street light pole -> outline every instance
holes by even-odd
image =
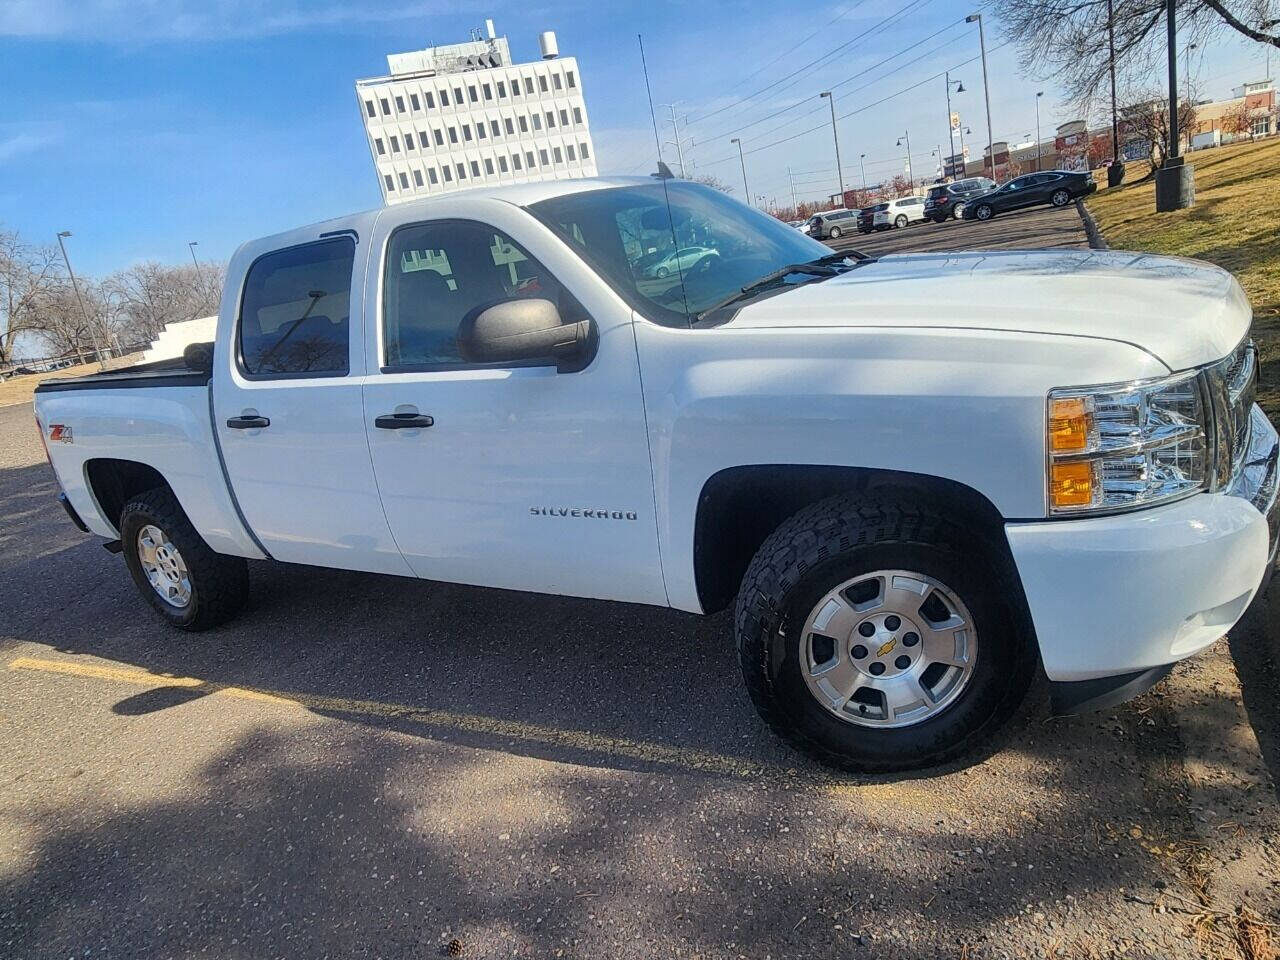
[[[897,146],[902,146],[905,138],[906,150],[906,166],[909,183],[909,188],[913,194],[915,188],[911,157],[911,149],[909,137],[909,132],[904,131],[903,137],[899,138],[897,142]]]
[[[988,73],[985,46],[985,38],[981,13],[974,13],[965,18],[967,23],[977,22],[979,30],[981,58],[982,62],[984,86],[984,95],[988,128],[988,154],[991,166],[991,179],[996,180],[996,170],[993,143],[993,138],[990,103]]]
[[[947,124],[949,135],[949,145],[952,158],[955,154],[955,130],[952,123],[952,113],[950,97],[952,82],[949,77],[949,70],[945,75],[946,96],[947,106]],[[964,91],[963,83],[959,80],[954,82],[958,86],[957,93]]]
[[[194,248],[198,243],[198,241],[190,241],[188,245],[194,265],[198,271],[199,269],[199,265]]]
[[[1043,91],[1036,92],[1036,97],[1035,101],[1036,107],[1036,172],[1039,172],[1041,168],[1041,153],[1040,100],[1043,95]]]
[[[819,93],[821,98],[827,98],[830,104],[833,136],[837,168],[838,182],[841,199],[841,205],[844,206],[844,187],[839,148],[837,127],[834,106],[834,98],[831,91]]]
[[[740,138],[732,138],[731,143],[736,144],[738,147],[744,184],[744,198],[749,205],[751,204],[751,199],[747,182],[744,156]]]
[[[1184,51],[1185,57],[1184,71],[1186,92],[1184,97],[1190,102],[1192,99],[1191,72],[1190,64],[1191,52],[1199,46],[1195,43],[1189,43]]]
[[[1107,0],[1108,27],[1109,41],[1109,61],[1113,142],[1113,153],[1112,164],[1114,168],[1119,162],[1117,97],[1116,93],[1114,15],[1113,0]],[[1118,185],[1123,175],[1123,170],[1116,174],[1109,170],[1108,175],[1108,186],[1114,186]]]
[[[1180,151],[1179,106],[1177,79],[1176,19],[1177,0],[1167,0],[1166,7],[1167,24],[1169,103],[1168,149],[1161,168],[1156,171],[1156,212],[1166,212],[1186,208],[1194,205],[1194,167],[1185,163]]]
[[[90,319],[82,297],[79,290],[78,283],[70,264],[64,242],[64,238],[72,236],[71,231],[59,231],[57,237],[62,255],[86,326],[90,334],[94,349],[101,371],[105,365],[97,334]]]
[[[865,174],[865,163],[864,163],[866,154],[862,153],[860,156],[860,166],[862,186],[863,193],[865,194],[867,190],[867,182]]]

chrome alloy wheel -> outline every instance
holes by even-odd
[[[149,523],[140,529],[137,536],[137,554],[142,568],[151,586],[164,601],[177,608],[185,608],[190,602],[192,593],[189,572],[180,553],[161,528]]]
[[[969,610],[947,586],[921,573],[883,569],[842,582],[820,599],[806,618],[801,639],[802,671],[807,688],[824,708],[842,720],[860,726],[887,728],[912,726],[935,716],[955,701],[971,679],[977,656],[977,635]]]

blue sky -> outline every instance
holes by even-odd
[[[679,102],[695,145],[687,155],[696,172],[717,175],[741,194],[742,174],[730,136],[743,139],[751,192],[783,202],[790,196],[786,167],[796,171],[800,196],[811,199],[836,189],[828,110],[817,92],[835,86],[838,113],[861,111],[839,123],[846,186],[858,185],[858,155],[865,152],[871,182],[903,170],[896,138],[909,131],[916,174],[932,169],[931,151],[947,137],[941,78],[897,96],[899,91],[978,55],[976,32],[958,22],[976,6],[966,0],[922,0],[908,15],[881,27],[908,0],[852,0],[803,6],[754,0],[622,4],[566,2],[435,5],[405,0],[284,0],[272,3],[229,0],[5,0],[0,9],[0,225],[45,243],[60,229],[73,230],[72,262],[84,273],[104,274],[143,259],[180,262],[195,239],[201,258],[224,259],[246,238],[377,205],[379,196],[352,88],[355,78],[385,73],[385,54],[462,40],[489,16],[509,39],[516,60],[534,59],[540,30],[556,30],[562,54],[578,56],[600,167],[605,174],[651,171],[654,147],[635,34],[643,33],[656,103]],[[1022,140],[1035,129],[1034,91],[1042,89],[1041,131],[1072,118],[1052,82],[1021,75],[1012,45],[989,56],[995,139]],[[1262,47],[1224,38],[1191,58],[1201,96],[1228,96],[1233,85],[1264,75]],[[979,150],[986,137],[980,66],[974,62],[953,71],[969,91],[952,99]],[[875,64],[940,30],[941,34],[877,68]],[[988,49],[1003,43],[998,23],[988,24]],[[844,43],[849,45],[827,64],[812,70],[812,63]],[[758,148],[813,126],[819,128],[778,146]]]

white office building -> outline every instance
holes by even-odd
[[[507,37],[496,37],[491,19],[482,38],[477,30],[472,41],[388,56],[389,76],[358,80],[355,89],[382,195],[387,204],[491,184],[595,176],[598,170],[576,58],[559,56],[554,33],[540,35],[541,61],[512,64]]]

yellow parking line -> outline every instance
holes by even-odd
[[[725,755],[576,730],[544,726],[517,721],[417,707],[410,705],[227,685],[190,677],[173,677],[140,669],[20,656],[9,663],[9,671],[25,670],[75,676],[149,687],[183,687],[216,695],[317,711],[405,720],[445,729],[597,753],[646,762],[669,764],[736,777],[758,777],[762,771],[759,765]]]

